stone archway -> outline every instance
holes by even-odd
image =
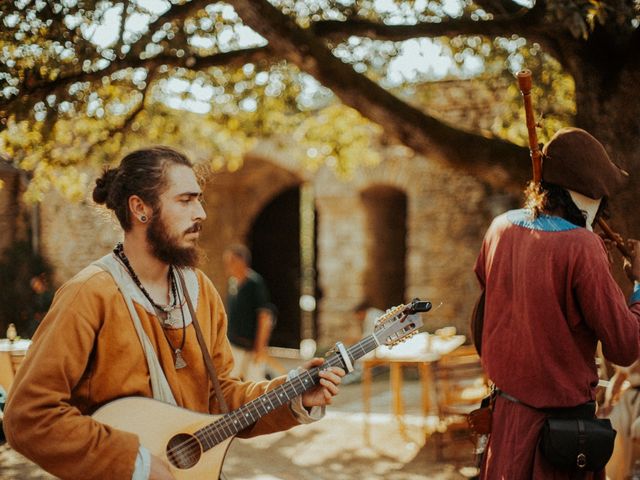
[[[207,257],[201,268],[213,280],[223,299],[227,297],[227,280],[222,261],[222,253],[230,243],[241,243],[248,244],[251,229],[256,219],[267,205],[282,192],[297,187],[302,181],[295,173],[260,158],[247,158],[241,169],[233,172],[225,171],[216,172],[211,175],[205,190],[206,209],[208,217],[204,223],[201,243]]]
[[[366,265],[363,288],[365,297],[373,306],[382,309],[405,302],[406,280],[406,261],[407,247],[406,243],[407,231],[407,196],[404,191],[391,186],[381,185],[373,185],[361,191],[360,195],[365,215],[365,227]]]
[[[298,348],[300,344],[301,334],[300,328],[301,318],[299,305],[301,272],[300,249],[300,190],[297,185],[284,190],[271,200],[256,217],[247,236],[247,243],[253,255],[253,268],[263,276],[270,292],[272,302],[278,309],[278,321],[272,334],[270,344],[277,347]]]

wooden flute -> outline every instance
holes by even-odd
[[[524,105],[530,153],[532,161],[533,177],[534,183],[539,183],[542,179],[542,154],[537,137],[535,116],[533,110],[531,94],[532,86],[532,75],[530,70],[524,69],[516,74]],[[605,236],[613,242],[623,256],[630,259],[631,255],[622,236],[614,231],[601,216],[597,221]]]

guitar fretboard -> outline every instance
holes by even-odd
[[[212,423],[194,433],[205,451],[211,448],[255,423],[259,419],[315,386],[320,381],[319,372],[330,367],[338,367],[345,368],[344,362],[340,354],[332,354],[322,365],[303,372],[278,387],[260,396],[237,409],[224,415]],[[346,350],[352,363],[376,348],[378,344],[374,336],[370,335]]]

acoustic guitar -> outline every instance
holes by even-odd
[[[319,371],[335,366],[351,371],[354,362],[380,345],[392,346],[405,340],[417,332],[422,325],[421,316],[413,314],[430,311],[431,302],[417,300],[390,309],[378,319],[373,333],[347,349],[339,341],[323,364],[302,373],[235,410],[223,415],[213,415],[198,413],[145,397],[127,397],[113,401],[99,408],[92,416],[98,422],[138,435],[141,444],[154,455],[165,460],[177,480],[215,479],[219,477],[226,452],[235,435],[255,423],[258,419],[290,401],[316,385],[319,380]]]

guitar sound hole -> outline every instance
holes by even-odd
[[[187,469],[192,467],[197,464],[200,459],[202,452],[200,444],[194,436],[183,433],[174,436],[169,441],[167,445],[166,454],[168,459],[173,466],[180,469]]]

